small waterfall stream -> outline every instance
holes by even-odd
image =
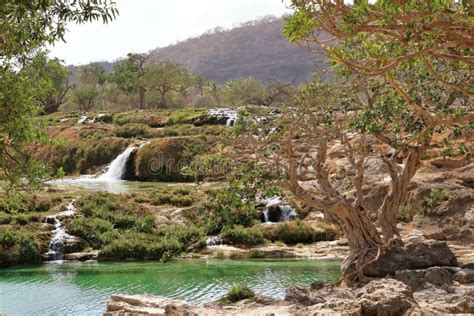
[[[48,260],[55,261],[62,260],[64,255],[64,248],[66,244],[70,241],[76,238],[66,233],[65,229],[59,219],[61,217],[72,217],[76,214],[75,203],[75,199],[69,203],[65,211],[64,211],[52,216],[48,216],[44,222],[52,224],[55,226],[51,240],[49,244],[48,251],[46,255]]]
[[[291,206],[283,204],[281,197],[274,197],[262,200],[261,201],[265,206],[262,211],[263,217],[263,223],[270,224],[278,222],[284,222],[289,221],[297,217],[298,214],[296,212]],[[271,220],[271,214],[270,216],[271,209],[275,209],[279,212],[278,216],[278,221]]]
[[[96,180],[105,181],[115,181],[122,180],[123,175],[125,174],[127,161],[128,161],[130,156],[137,147],[129,147],[121,154],[114,160],[112,162],[105,173],[99,176]]]

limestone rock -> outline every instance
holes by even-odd
[[[445,242],[432,240],[428,240],[423,243],[418,243],[408,244],[403,247],[394,247],[383,253],[380,257],[377,263],[370,264],[364,268],[364,275],[371,277],[383,277],[387,275],[394,275],[398,270],[423,269],[436,266],[457,266],[458,264],[455,256]]]
[[[321,297],[316,295],[308,289],[304,287],[300,286],[290,286],[286,291],[285,301],[307,306],[313,305],[325,302],[325,300]]]
[[[462,270],[457,272],[454,276],[454,280],[462,284],[467,284],[474,283],[474,270],[472,269],[464,269]]]

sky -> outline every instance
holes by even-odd
[[[120,14],[116,20],[106,25],[99,22],[80,25],[70,24],[65,39],[67,43],[58,43],[53,47],[49,47],[51,57],[57,57],[63,60],[68,64],[80,65],[96,61],[112,61],[124,57],[130,52],[143,53],[159,47],[164,47],[182,40],[200,35],[211,29],[218,27],[230,28],[234,25],[268,15],[280,16],[288,12],[288,0],[116,0]]]

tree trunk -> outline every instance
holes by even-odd
[[[366,211],[356,209],[345,201],[342,201],[339,206],[327,209],[326,214],[329,220],[339,226],[349,241],[350,254],[343,262],[341,268],[342,275],[345,282],[349,285],[360,280],[362,276],[362,266],[369,261],[373,259],[373,255],[382,244],[382,241],[375,226],[368,217]]]
[[[142,109],[144,108],[145,93],[145,89],[144,88],[140,88],[139,91],[139,108]]]
[[[397,226],[399,209],[406,197],[408,191],[408,187],[418,168],[421,155],[423,150],[421,149],[411,151],[405,160],[403,169],[399,172],[393,162],[387,162],[392,180],[389,194],[385,198],[378,212],[379,224],[382,230],[383,238],[385,242],[395,239],[399,239],[402,244]]]
[[[162,108],[166,108],[167,107],[166,100],[166,91],[162,90],[164,91],[160,91],[161,100],[161,104],[158,106]]]

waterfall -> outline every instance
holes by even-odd
[[[265,206],[262,211],[263,217],[263,223],[268,224],[274,223],[278,221],[283,222],[289,221],[297,217],[297,213],[291,206],[283,204],[282,198],[277,196],[261,200],[260,199],[260,203],[264,204]],[[277,211],[279,215],[275,215],[275,211]]]
[[[98,177],[97,179],[101,181],[116,181],[121,180],[126,170],[126,165],[132,152],[137,148],[135,147],[129,147],[112,162],[105,173]]]
[[[208,236],[206,239],[206,246],[216,246],[223,245],[223,241],[221,237],[219,236]]]
[[[279,207],[281,214],[281,219],[284,221],[289,221],[292,219],[297,217],[297,214],[295,210],[291,207],[287,205],[280,205]]]
[[[62,260],[64,255],[64,248],[67,243],[75,238],[71,235],[67,234],[58,217],[70,217],[74,216],[76,212],[75,205],[75,200],[72,200],[66,208],[66,210],[53,216],[48,216],[45,221],[47,223],[53,224],[55,228],[50,242],[48,247],[48,251],[46,255],[48,260],[56,261],[58,260]]]
[[[226,126],[231,127],[236,123],[238,114],[237,115],[237,111],[227,108],[221,108],[217,109],[211,109],[207,112],[211,115],[218,118],[227,118],[226,125]]]

